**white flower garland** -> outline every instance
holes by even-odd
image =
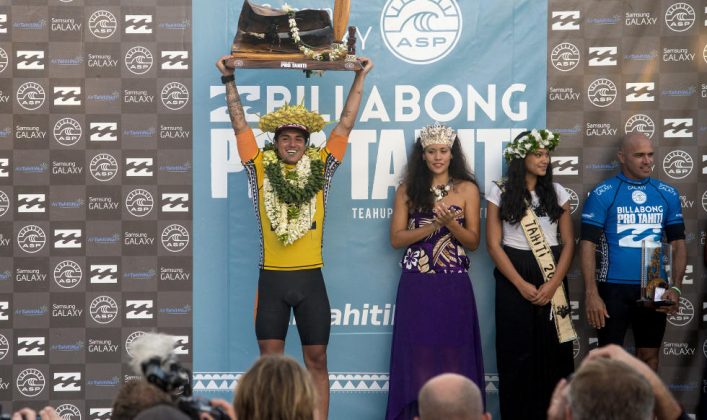
[[[508,145],[504,151],[504,156],[508,162],[514,159],[524,159],[529,153],[533,153],[538,149],[545,149],[552,150],[558,145],[560,137],[559,133],[554,133],[549,130],[543,129],[539,130],[534,129],[526,135],[515,140]]]
[[[300,41],[301,40],[297,23],[294,17],[295,10],[289,5],[286,2],[281,9],[288,14],[288,21],[292,38],[300,51],[308,58],[314,60],[321,61],[325,60],[323,54],[316,52]],[[345,58],[350,61],[356,58],[353,56],[348,56],[348,47],[342,43],[335,43],[332,44],[328,59],[330,61],[336,61]]]
[[[313,196],[309,202],[298,205],[289,205],[279,200],[265,171],[263,185],[264,204],[267,216],[279,240],[286,246],[291,244],[303,236],[311,228],[316,210],[317,195]],[[285,177],[286,181],[291,183],[299,188],[303,188],[307,182],[311,171],[311,159],[306,152],[295,166],[296,180],[291,180]],[[263,160],[265,166],[278,165],[285,175],[286,169],[273,150],[264,151]]]

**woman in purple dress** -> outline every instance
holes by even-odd
[[[469,261],[464,248],[474,250],[478,247],[480,238],[480,194],[473,175],[467,166],[456,133],[450,128],[436,123],[422,129],[411,154],[404,180],[396,192],[390,235],[392,247],[407,248],[401,262],[402,270],[397,295],[390,367],[390,383],[386,419],[412,419],[417,413],[417,394],[427,380],[441,373],[452,372],[466,376],[484,390],[483,362],[475,300],[468,273]]]

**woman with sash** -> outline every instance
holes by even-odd
[[[417,394],[427,380],[439,374],[449,372],[461,374],[475,382],[480,389],[484,389],[483,363],[475,299],[468,273],[469,261],[465,249],[476,250],[480,240],[480,193],[474,177],[466,164],[457,135],[451,128],[435,123],[422,129],[409,158],[405,176],[396,193],[390,231],[391,245],[396,248],[406,248],[401,263],[402,270],[397,295],[391,353],[389,391],[386,419],[412,419],[417,413]]]
[[[507,177],[502,181],[493,183],[487,197],[487,249],[495,264],[496,294],[495,306],[497,363],[499,375],[500,411],[502,419],[544,419],[555,384],[574,370],[572,341],[576,338],[572,325],[568,300],[566,274],[573,258],[575,241],[569,207],[569,195],[561,185],[552,181],[552,169],[549,155],[559,142],[559,135],[546,130],[525,131],[517,136],[503,152],[508,164]]]

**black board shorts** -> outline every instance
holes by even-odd
[[[292,308],[302,345],[328,345],[331,323],[331,309],[322,273],[320,268],[313,269],[287,271],[265,270],[261,269],[258,284],[258,294],[256,312],[256,335],[258,340],[276,339],[285,341]]]

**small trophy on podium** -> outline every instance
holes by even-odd
[[[296,10],[285,4],[281,10],[255,4],[249,0],[245,0],[240,14],[237,31],[232,47],[231,58],[226,60],[225,65],[231,68],[258,68],[303,70],[308,73],[318,70],[357,70],[363,67],[355,57],[355,27],[348,27],[347,43],[343,42],[349,20],[350,0],[335,0],[333,13],[334,23],[326,11],[309,9]]]
[[[649,307],[657,308],[663,306],[669,306],[675,303],[669,300],[663,300],[663,294],[670,288],[671,282],[672,252],[672,248],[669,243],[649,241],[643,240],[641,250],[641,297],[638,301],[639,304]]]

